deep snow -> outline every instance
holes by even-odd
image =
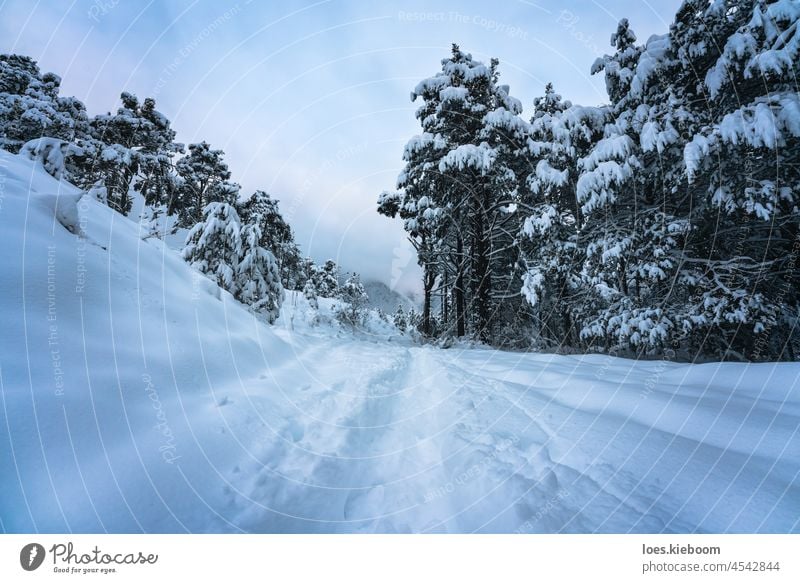
[[[352,333],[331,320],[332,300],[323,300],[316,315],[298,293],[289,293],[277,325],[268,327],[198,273],[137,224],[44,173],[35,163],[0,151],[0,225],[3,247],[0,262],[0,389],[0,527],[6,532],[239,532],[784,532],[800,530],[799,364],[677,364],[663,361],[637,362],[603,356],[577,357],[510,353],[478,348],[441,349],[417,345],[373,317],[367,331]]]

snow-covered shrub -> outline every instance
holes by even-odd
[[[309,280],[306,283],[303,289],[303,294],[309,305],[312,309],[316,310],[319,308],[318,299],[318,295],[315,287],[313,281]]]
[[[107,200],[108,196],[107,189],[102,181],[98,181],[90,187],[87,191],[87,195],[101,203],[107,204]]]
[[[74,144],[56,138],[42,137],[27,141],[20,149],[20,155],[36,161],[42,164],[44,168],[49,174],[57,179],[61,179],[64,175],[66,171],[66,162],[68,157],[81,154],[83,150]]]

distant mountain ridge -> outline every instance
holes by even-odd
[[[379,309],[388,314],[393,314],[397,309],[398,305],[402,305],[404,310],[407,311],[413,307],[415,310],[419,310],[419,304],[412,298],[393,290],[383,282],[375,280],[370,280],[363,283],[365,289],[369,297],[369,303],[372,308]]]

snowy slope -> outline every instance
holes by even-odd
[[[166,532],[200,531],[319,532],[783,532],[800,530],[800,401],[798,364],[680,364],[630,361],[600,356],[573,357],[509,353],[480,349],[443,350],[414,344],[373,318],[367,332],[352,333],[333,322],[334,301],[323,299],[317,315],[299,294],[289,294],[277,325],[265,326],[153,238],[142,241],[138,225],[46,175],[31,162],[0,152],[0,232],[4,241],[0,267],[0,383],[0,527],[7,532],[59,531]]]
[[[3,477],[0,516],[7,530],[120,530],[204,528],[190,517],[199,498],[187,496],[187,491],[207,496],[204,474],[213,460],[230,456],[229,443],[199,442],[219,429],[211,420],[219,416],[217,389],[263,375],[269,359],[290,360],[292,349],[259,323],[226,293],[192,270],[175,254],[155,239],[139,240],[139,226],[86,196],[75,204],[75,188],[57,182],[26,161],[0,152],[5,194],[0,219],[3,237],[0,360],[3,400],[3,440],[0,473]],[[77,208],[84,237],[71,233],[53,218],[52,206],[57,199],[59,206]],[[167,462],[185,452],[194,456],[190,465]]]

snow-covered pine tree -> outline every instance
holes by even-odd
[[[393,321],[394,325],[401,333],[405,333],[408,325],[406,314],[402,306],[403,305],[399,305],[393,316]]]
[[[594,62],[590,73],[595,74],[605,70],[605,77],[607,92],[612,103],[617,104],[624,101],[629,92],[643,47],[636,44],[637,38],[630,26],[627,17],[619,21],[617,29],[611,36],[610,43],[616,50],[615,55],[600,57]]]
[[[101,180],[107,191],[107,205],[125,215],[129,212],[132,202],[129,195],[132,182],[138,171],[138,157],[135,149],[137,142],[138,121],[135,111],[140,106],[136,97],[124,92],[121,96],[122,105],[115,114],[109,113],[93,117],[90,122],[90,136],[81,142],[83,156],[74,158],[76,184],[85,188]]]
[[[247,222],[241,227],[240,235],[241,245],[237,260],[235,279],[235,296],[243,303],[249,306],[256,312],[263,314],[269,323],[273,323],[278,317],[284,297],[284,292],[280,279],[279,269],[272,253],[261,245],[262,235],[261,229],[262,219],[257,213],[250,216]]]
[[[495,164],[496,152],[481,136],[484,116],[500,107],[497,84],[497,61],[493,60],[488,68],[454,45],[451,58],[443,62],[442,72],[432,79],[434,84],[423,82],[422,93],[431,96],[431,87],[438,87],[436,114],[429,124],[447,139],[448,147],[439,161],[438,169],[444,179],[442,194],[443,202],[452,218],[450,232],[456,237],[456,311],[460,312],[458,296],[464,295],[463,305],[464,313],[456,316],[459,321],[463,319],[471,335],[486,341],[491,339],[492,294],[490,269],[491,243],[490,221],[495,195],[493,183],[497,177]]]
[[[618,52],[598,60],[591,71],[605,71],[613,118],[606,127],[603,136],[578,163],[580,174],[577,184],[577,195],[583,217],[579,240],[586,253],[582,275],[584,288],[595,292],[588,296],[583,312],[581,336],[588,343],[637,351],[660,352],[675,341],[676,320],[667,306],[673,302],[674,282],[681,264],[681,244],[689,230],[687,198],[676,195],[676,185],[670,174],[664,172],[664,161],[674,157],[679,150],[670,86],[673,65],[672,48],[668,35],[652,36],[645,46],[637,46],[627,20],[623,18],[611,40]]]
[[[329,259],[321,266],[315,266],[311,279],[320,297],[331,298],[339,296],[339,269],[335,261]]]
[[[644,47],[636,47],[627,22],[623,21],[612,39],[618,49],[616,55],[599,60],[594,71],[605,70],[614,118],[591,153],[580,160],[579,197],[585,217],[579,240],[588,253],[583,272],[584,287],[598,291],[586,307],[583,334],[588,342],[658,352],[668,344],[686,351],[685,357],[788,358],[797,347],[798,281],[795,268],[798,225],[798,147],[800,110],[796,89],[799,9],[795,2],[750,0],[728,3],[687,0],[680,9],[668,35],[653,36]]]
[[[513,115],[521,110],[519,102],[508,95],[508,88],[498,85],[497,60],[486,66],[453,44],[450,58],[442,60],[441,71],[418,84],[412,93],[412,100],[421,99],[422,103],[417,112],[423,132],[409,141],[404,151],[405,167],[398,179],[399,193],[382,193],[379,199],[379,212],[389,216],[400,215],[415,247],[424,272],[423,280],[424,298],[421,331],[427,335],[432,331],[431,300],[434,285],[440,280],[440,297],[444,298],[443,313],[449,321],[447,299],[453,297],[453,321],[456,335],[463,335],[468,332],[487,341],[492,335],[491,319],[493,310],[491,260],[493,249],[493,222],[500,210],[496,199],[512,189],[513,176],[503,164],[495,164],[497,153],[482,134],[485,116],[502,109]],[[445,330],[451,324],[444,321]]]
[[[300,259],[295,276],[297,289],[302,289],[308,281],[310,281],[313,275],[316,265],[311,257],[305,257]]]
[[[693,202],[693,231],[680,284],[691,291],[680,322],[693,350],[713,355],[757,360],[795,358],[800,348],[798,333],[800,272],[796,269],[800,227],[800,99],[796,90],[800,66],[800,5],[790,0],[735,2],[735,8],[692,0],[681,7],[671,31],[681,65],[680,85],[688,96],[686,110],[694,119],[684,151],[684,166]]]
[[[15,54],[2,54],[0,58],[0,148],[16,153],[28,141],[43,137],[55,138],[70,143],[86,137],[89,128],[88,117],[83,103],[73,97],[59,97],[61,79],[53,73],[41,73],[35,61],[29,57]]]
[[[203,211],[203,220],[195,225],[188,233],[182,254],[184,259],[197,269],[210,277],[217,285],[235,295],[239,292],[237,275],[239,260],[242,253],[242,243],[239,218],[233,205],[222,202],[211,202],[206,205]]]
[[[283,246],[283,253],[280,265],[281,280],[287,289],[297,290],[302,288],[306,280],[305,279],[302,254],[298,245],[293,241]]]
[[[353,272],[339,289],[339,296],[343,304],[337,311],[337,319],[341,322],[349,325],[355,327],[363,324],[369,299],[358,274]]]
[[[489,336],[494,344],[523,346],[530,345],[530,315],[521,293],[523,269],[520,252],[519,235],[524,213],[522,209],[526,192],[526,178],[533,170],[532,160],[528,150],[530,127],[520,115],[522,107],[520,102],[509,96],[509,86],[500,85],[496,87],[497,106],[484,116],[479,136],[483,144],[488,145],[494,153],[491,171],[487,174],[491,203],[485,210],[488,226],[486,233],[490,245],[489,254],[489,274],[491,294],[491,328]]]
[[[166,117],[155,109],[155,101],[149,97],[141,103],[135,95],[125,92],[121,96],[122,105],[115,114],[98,115],[91,119],[88,137],[77,141],[83,153],[70,159],[70,172],[72,181],[85,189],[102,181],[108,193],[107,204],[119,212],[127,214],[131,207],[130,188],[142,193],[149,205],[166,205],[175,192],[176,181],[172,171],[172,158],[183,149],[181,145],[174,142],[175,133]]]
[[[446,145],[442,136],[426,131],[414,137],[405,145],[403,156],[406,165],[396,181],[400,191],[385,191],[380,194],[378,200],[378,212],[391,218],[397,217],[402,220],[409,239],[417,254],[417,260],[423,271],[423,301],[422,332],[427,335],[431,332],[431,310],[433,289],[439,272],[443,266],[438,242],[443,230],[442,225],[442,209],[438,207],[440,201],[436,196],[441,177],[438,171],[438,162]],[[420,120],[424,106],[417,111],[417,116]],[[412,94],[412,100],[416,100],[416,94]]]
[[[65,177],[67,173],[67,160],[72,157],[81,153],[81,149],[74,144],[55,138],[43,137],[34,139],[24,144],[20,150],[20,155],[39,162],[49,174],[59,180]]]
[[[224,151],[212,149],[207,142],[188,145],[189,153],[176,163],[176,169],[181,181],[171,211],[178,211],[182,225],[190,227],[202,220],[204,209],[209,202],[222,202],[232,205],[236,203],[240,186],[230,181],[231,173],[223,159]]]
[[[436,236],[440,223],[440,209],[435,208],[431,196],[420,194],[426,191],[424,174],[430,174],[430,168],[420,161],[427,146],[422,146],[416,151],[408,150],[413,141],[407,147],[404,156],[407,166],[397,183],[405,190],[392,192],[386,191],[382,192],[378,200],[378,212],[391,218],[398,217],[403,220],[410,241],[416,252],[418,264],[423,268],[423,319],[422,330],[424,334],[429,334],[431,330],[430,322],[433,290],[441,264]]]
[[[139,119],[139,127],[137,133],[137,155],[139,163],[138,175],[133,183],[133,188],[142,194],[146,204],[153,207],[162,206],[169,210],[172,201],[178,194],[180,183],[174,170],[174,157],[184,153],[184,145],[174,141],[176,134],[166,116],[155,109],[156,104],[154,99],[146,98],[135,112]]]
[[[422,315],[412,307],[409,310],[407,316],[407,322],[406,331],[419,331],[422,326]]]
[[[525,217],[521,227],[520,245],[525,266],[522,292],[535,315],[539,344],[555,347],[578,344],[575,320],[582,310],[583,292],[579,275],[584,257],[583,248],[577,243],[582,220],[576,192],[578,174],[577,161],[587,153],[600,137],[609,113],[607,108],[574,106],[564,101],[548,83],[544,96],[534,100],[534,110],[524,157],[533,166],[520,190],[520,211]]]
[[[274,199],[266,192],[258,190],[245,201],[238,205],[239,213],[243,220],[247,220],[250,215],[257,214],[261,216],[262,245],[271,251],[277,260],[281,275],[282,284],[288,289],[302,289],[305,280],[300,272],[302,259],[291,228],[280,213],[278,201]]]

